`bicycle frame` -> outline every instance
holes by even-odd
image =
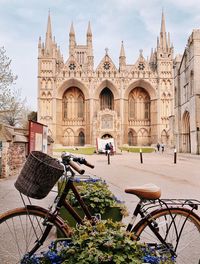
[[[61,207],[64,206],[65,209],[69,211],[69,212],[74,218],[77,222],[79,224],[83,224],[83,220],[70,204],[66,199],[66,197],[70,189],[73,192],[80,205],[88,220],[92,221],[94,219],[87,206],[79,194],[77,189],[73,182],[73,178],[75,175],[74,171],[69,167],[68,166],[67,171],[70,171],[71,175],[71,176],[67,178],[67,181],[62,192],[60,198],[59,195],[55,198],[55,202],[59,196],[58,202],[57,200],[56,205],[56,206],[53,212],[47,211],[47,215],[45,220],[43,224],[46,225],[45,231],[44,232],[41,238],[39,239],[34,247],[28,254],[29,257],[33,255],[36,252],[46,239],[52,228],[52,224],[47,222],[49,220],[53,221],[58,215]],[[44,208],[36,207],[40,210]],[[63,220],[63,225],[67,226],[66,225]],[[25,207],[29,208],[29,205]],[[66,228],[69,229],[71,228]]]
[[[134,222],[139,214],[142,220],[139,221],[147,222],[147,225],[158,239],[166,248],[172,255],[176,257],[176,250],[183,230],[186,223],[193,211],[198,209],[198,205],[200,205],[200,203],[198,200],[190,199],[159,199],[154,201],[150,201],[144,200],[141,199],[137,205],[133,213],[133,215],[131,221],[128,225],[126,230],[130,232],[135,232],[133,231],[137,230],[137,224],[135,227]],[[159,212],[160,210],[164,208],[168,210],[171,217],[171,222],[166,233],[166,237],[163,238],[159,233],[157,229],[156,223],[151,217],[151,213]],[[179,233],[178,232],[175,221],[175,217],[172,216],[171,211],[171,207],[172,209],[176,208],[177,205],[179,207],[178,208],[187,206],[188,214],[188,215],[183,224]],[[173,250],[169,244],[165,241],[167,237],[172,226],[174,227],[176,234],[177,242],[176,246]]]

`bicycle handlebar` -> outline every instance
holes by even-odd
[[[62,163],[65,165],[69,165],[80,174],[84,174],[85,170],[81,169],[81,167],[76,163],[82,164],[89,167],[93,169],[94,167],[94,165],[90,164],[91,163],[87,162],[85,158],[73,156],[72,154],[68,153],[64,153],[61,155],[62,161]]]
[[[85,170],[80,167],[77,163],[72,160],[70,160],[68,164],[76,171],[80,174],[81,174],[81,175],[85,173]]]

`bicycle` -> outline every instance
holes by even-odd
[[[5,213],[0,216],[0,227],[1,241],[5,241],[0,244],[0,258],[2,264],[22,263],[25,256],[31,256],[35,253],[45,251],[52,240],[55,240],[55,236],[57,232],[63,237],[70,237],[72,233],[71,229],[59,215],[60,207],[64,206],[79,224],[83,224],[83,220],[76,212],[66,199],[69,190],[72,190],[87,218],[95,224],[96,217],[91,214],[87,206],[81,198],[75,185],[74,186],[75,171],[82,175],[86,172],[77,164],[83,164],[92,168],[95,168],[83,158],[73,156],[69,154],[63,154],[61,163],[64,169],[63,177],[67,180],[62,193],[55,198],[54,203],[49,210],[31,204],[29,197],[28,199],[30,204],[26,205],[22,195],[21,196],[24,203],[24,207],[11,210]],[[181,264],[187,263],[194,264],[199,264],[200,232],[200,217],[193,211],[198,209],[199,201],[190,199],[160,199],[161,193],[160,188],[154,185],[145,185],[143,186],[126,189],[124,192],[139,196],[140,200],[133,213],[133,216],[126,230],[133,233],[136,240],[144,242],[162,252],[167,252],[176,258],[176,263]],[[139,214],[141,218],[137,224],[134,223]],[[191,254],[192,256],[188,259]]]

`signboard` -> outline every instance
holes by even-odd
[[[116,149],[115,148],[115,143],[114,138],[106,138],[108,139],[97,138],[96,142],[97,144],[96,143],[97,147],[97,152],[100,153],[105,153],[106,151],[105,152],[105,147],[107,143],[111,143],[113,145],[113,149],[114,153]]]
[[[46,153],[47,153],[47,134],[48,128],[46,125],[33,121],[30,120],[29,123],[29,153],[32,151],[40,151]]]

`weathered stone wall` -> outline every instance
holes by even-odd
[[[7,142],[3,142],[2,155],[2,165],[1,178],[3,178],[16,175],[19,174],[20,171],[26,159],[26,148],[25,143],[17,143]]]

